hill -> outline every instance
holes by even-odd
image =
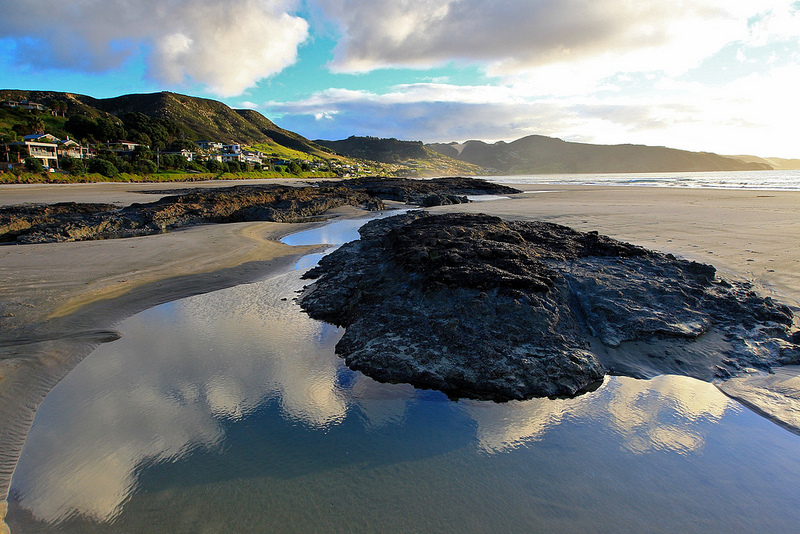
[[[670,172],[758,170],[773,169],[767,162],[746,162],[739,159],[703,152],[693,152],[662,147],[638,145],[599,145],[569,142],[555,138],[533,135],[509,143],[501,142],[490,144],[480,141],[469,141],[465,143],[431,144],[425,146],[452,158],[495,170],[501,174],[583,173]]]
[[[346,139],[336,141],[316,140],[315,143],[329,148],[341,154],[356,158],[365,159],[387,163],[396,163],[411,159],[424,158],[428,155],[421,141],[405,141],[392,138],[385,139],[374,137],[367,137],[351,136]]]
[[[81,115],[92,117],[120,117],[128,113],[141,113],[151,118],[168,120],[176,123],[187,139],[196,141],[204,139],[248,145],[263,145],[288,148],[292,150],[322,157],[330,157],[330,150],[315,144],[300,135],[281,128],[255,110],[235,110],[219,101],[167,92],[125,95],[106,99],[99,99],[84,95],[59,92],[0,90],[0,99],[17,101],[27,99],[49,106],[54,100],[67,103],[66,117]]]
[[[389,138],[351,136],[346,139],[336,141],[324,140],[315,140],[314,143],[329,148],[337,153],[348,157],[379,162],[387,164],[402,165],[409,167],[410,174],[423,176],[447,174],[486,174],[485,170],[479,166],[450,157],[427,147],[420,141],[408,141]]]
[[[736,155],[732,156],[726,156],[728,157],[751,163],[759,163],[772,166],[776,170],[800,170],[800,159],[790,159],[770,157],[763,158],[761,157],[746,155]]]

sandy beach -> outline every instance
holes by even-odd
[[[125,318],[157,304],[258,279],[291,268],[296,258],[313,247],[290,247],[277,242],[280,237],[305,226],[273,223],[241,223],[202,226],[163,235],[116,240],[0,247],[0,483],[0,499],[5,499],[13,469],[39,403],[53,386],[100,343],[117,338],[114,325]],[[525,193],[503,200],[433,208],[434,213],[461,211],[492,214],[514,219],[551,221],[585,231],[595,230],[620,240],[714,265],[723,276],[747,279],[763,291],[800,313],[800,244],[796,237],[800,228],[800,192],[546,185],[542,187],[527,186]],[[230,186],[229,182],[204,184],[91,184],[48,186],[0,186],[0,205],[65,201],[103,202],[121,205],[155,200],[159,195],[146,192],[192,187]],[[800,413],[800,378],[793,367],[773,376],[730,381],[720,389],[768,415],[783,414],[785,420]],[[340,215],[356,215],[364,213],[350,208],[336,212]]]

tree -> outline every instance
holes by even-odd
[[[198,150],[198,146],[194,142],[184,139],[179,139],[172,142],[169,146],[171,150],[177,150],[175,151],[184,150],[188,150],[194,152]]]
[[[65,155],[63,155],[58,158],[59,168],[68,172],[73,175],[81,174],[85,171],[83,163],[80,159],[75,158]]]
[[[214,160],[208,160],[204,162],[204,165],[208,171],[214,173],[221,172],[223,164],[221,162]]]
[[[76,138],[81,139],[94,139],[97,129],[97,123],[91,118],[81,115],[74,115],[65,122],[64,129]]]
[[[142,174],[152,174],[157,172],[157,168],[156,164],[152,161],[147,159],[141,159],[134,164],[134,169],[137,173]]]
[[[154,157],[154,152],[145,146],[140,145],[135,147],[131,156],[131,160],[134,162],[141,160],[148,160],[152,161]]]
[[[292,174],[298,175],[301,173],[302,169],[300,165],[293,161],[289,164],[288,168],[288,172]]]
[[[89,159],[88,170],[91,173],[97,173],[109,177],[114,177],[118,175],[119,171],[115,165],[104,159],[98,158]]]
[[[168,169],[174,169],[181,170],[186,167],[187,161],[183,156],[179,155],[161,154],[161,167]]]
[[[50,101],[50,107],[53,112],[54,116],[65,116],[67,109],[67,103],[62,100],[54,100],[56,99]]]
[[[41,116],[36,116],[32,117],[29,121],[29,126],[31,130],[31,133],[36,134],[41,134],[45,133],[45,124]]]
[[[30,172],[40,173],[44,172],[44,168],[40,160],[36,158],[30,156],[25,158],[24,163],[24,169]]]
[[[106,141],[125,138],[125,129],[122,124],[109,118],[102,117],[97,120],[96,138],[100,140]]]

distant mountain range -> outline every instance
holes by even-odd
[[[330,157],[335,153],[351,158],[380,162],[393,172],[423,175],[447,173],[474,174],[599,173],[646,172],[724,171],[774,169],[800,169],[800,161],[750,156],[723,156],[715,154],[641,145],[599,145],[569,142],[535,134],[512,142],[486,143],[482,141],[425,144],[421,142],[353,136],[339,141],[311,140],[278,126],[257,111],[244,109],[233,109],[218,101],[167,92],[147,94],[133,94],[103,99],[73,93],[40,91],[0,90],[0,100],[31,100],[48,106],[55,101],[67,102],[66,117],[77,115],[119,117],[129,112],[140,112],[152,118],[168,119],[178,124],[188,140],[205,139],[251,146],[266,145],[318,157]]]
[[[533,135],[508,143],[500,141],[491,145],[481,141],[469,141],[465,143],[431,144],[427,146],[445,155],[505,174],[576,173],[596,173],[718,171],[761,170],[773,169],[774,165],[757,157],[749,161],[734,157],[728,157],[706,152],[693,152],[662,147],[638,145],[600,145],[569,142],[559,139],[537,135]]]

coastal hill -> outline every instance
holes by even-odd
[[[47,132],[61,138],[69,134],[64,126],[68,118],[75,116],[85,116],[95,120],[104,118],[119,122],[128,113],[140,113],[150,118],[166,121],[180,132],[178,137],[192,141],[209,140],[248,146],[289,159],[309,159],[338,160],[343,164],[369,172],[391,175],[414,176],[436,176],[462,174],[480,175],[487,173],[476,165],[450,158],[423,146],[421,142],[390,140],[392,146],[387,149],[358,150],[362,138],[330,143],[330,147],[309,140],[301,135],[278,126],[258,111],[247,109],[233,109],[222,102],[169,92],[145,94],[132,94],[103,99],[72,93],[45,91],[0,90],[0,100],[16,102],[27,100],[54,109],[54,115],[47,111],[39,112]],[[18,135],[32,133],[29,125],[30,117],[26,112],[15,114],[3,106],[0,110],[0,138],[13,129]],[[387,141],[374,139],[379,145]]]
[[[743,155],[736,155],[732,156],[726,156],[728,157],[737,159],[745,162],[766,164],[771,166],[775,170],[800,170],[800,159],[791,159],[772,157],[768,157],[762,158],[757,156]]]
[[[167,92],[126,95],[102,99],[73,93],[46,91],[0,90],[0,100],[17,102],[28,100],[56,110],[39,112],[47,132],[59,137],[67,135],[64,125],[71,116],[85,116],[93,119],[110,118],[117,122],[128,113],[141,113],[152,119],[167,121],[176,128],[175,137],[193,141],[204,139],[250,146],[290,159],[338,159],[354,167],[365,167],[384,174],[413,176],[561,173],[683,172],[690,171],[728,171],[800,168],[800,161],[750,156],[729,156],[642,145],[600,145],[570,142],[534,134],[511,142],[488,143],[481,141],[424,144],[418,141],[353,136],[339,141],[312,140],[278,126],[258,111],[246,109],[234,109],[219,101]],[[0,111],[0,137],[14,130],[18,136],[31,133],[28,114],[16,114],[4,107]]]
[[[315,140],[314,143],[328,148],[343,156],[387,164],[404,165],[415,171],[420,175],[430,174],[429,170],[436,169],[446,169],[449,174],[465,174],[478,175],[487,174],[487,170],[480,166],[454,158],[426,146],[420,141],[399,140],[394,138],[381,138],[365,136],[351,136],[346,139],[336,141],[322,140]]]
[[[468,141],[464,143],[435,143],[426,146],[447,156],[497,171],[500,174],[577,173],[673,172],[711,171],[768,170],[774,167],[767,161],[743,161],[734,157],[726,157],[711,153],[687,151],[661,147],[638,145],[600,145],[570,142],[555,138],[533,135],[508,143],[502,141],[492,144],[481,141]]]
[[[330,150],[314,143],[299,134],[281,128],[255,110],[235,110],[219,101],[167,92],[125,95],[113,98],[99,99],[84,95],[60,92],[0,90],[0,99],[17,101],[24,100],[39,102],[47,106],[54,101],[67,102],[66,116],[85,115],[95,118],[112,116],[119,117],[127,113],[138,112],[152,118],[171,120],[178,125],[187,139],[198,140],[206,139],[227,143],[237,143],[245,145],[277,145],[308,154],[319,156],[330,156]]]

